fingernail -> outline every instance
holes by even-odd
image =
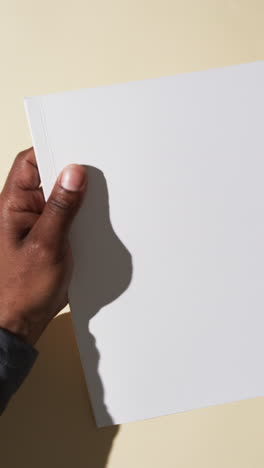
[[[62,187],[66,190],[76,192],[74,191],[79,191],[83,189],[85,185],[86,181],[86,171],[84,167],[80,165],[77,165],[73,164],[68,166],[62,171],[62,172],[59,178],[59,182]]]

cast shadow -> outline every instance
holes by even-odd
[[[89,384],[89,392],[97,409],[96,418],[98,424],[108,426],[98,430],[95,425],[72,327],[70,314],[59,315],[49,326],[41,338],[38,345],[40,355],[30,375],[10,404],[0,421],[1,461],[3,466],[18,466],[22,468],[45,468],[49,467],[64,468],[106,468],[113,441],[119,430],[118,426],[111,426],[112,419],[104,402],[104,390],[98,371],[99,355],[94,338],[89,330],[89,321],[103,307],[116,299],[128,288],[132,277],[132,257],[113,230],[110,219],[107,184],[103,174],[99,169],[88,166],[89,180],[88,192],[72,233],[76,246],[77,265],[81,265],[81,269],[75,268],[71,293],[71,300],[75,308],[74,321],[78,323],[78,340],[89,364],[87,368]],[[74,285],[78,282],[78,293],[74,293]]]
[[[59,316],[53,320],[42,336],[38,344],[39,356],[29,376],[13,399],[0,419],[0,439],[1,467],[40,468],[106,468],[113,441],[119,430],[119,426],[111,426],[100,429],[96,428],[90,404],[71,321],[71,314],[67,313]]]
[[[76,326],[81,355],[82,355],[89,384],[88,388],[91,400],[95,409],[95,416],[98,426],[107,426],[114,423],[104,402],[104,392],[98,371],[98,364],[100,359],[95,340],[89,328],[89,322],[103,307],[117,299],[129,286],[132,276],[132,258],[130,253],[115,233],[110,220],[108,191],[106,180],[101,170],[91,166],[87,166],[88,176],[88,191],[79,214],[75,222],[71,236],[75,246],[76,265],[70,291],[70,302],[74,307],[73,321]],[[109,313],[106,309],[105,313]]]

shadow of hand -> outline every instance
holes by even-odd
[[[92,166],[87,166],[88,176],[88,190],[81,209],[75,221],[71,235],[74,247],[75,267],[70,289],[70,301],[74,311],[73,319],[77,332],[79,346],[85,371],[89,384],[89,390],[98,426],[107,426],[113,424],[112,414],[104,400],[104,387],[98,370],[100,359],[100,354],[96,346],[96,341],[90,330],[89,322],[97,313],[110,313],[107,309],[101,312],[102,308],[114,301],[125,292],[131,282],[133,271],[133,264],[131,254],[114,230],[110,219],[109,198],[107,182],[103,173],[100,169]]]
[[[40,354],[36,363],[30,375],[18,393],[10,403],[9,407],[1,418],[0,425],[1,455],[1,465],[6,467],[35,468],[54,468],[105,468],[114,438],[118,432],[118,426],[113,426],[97,429],[94,422],[82,370],[78,351],[73,332],[70,314],[61,314],[53,320],[41,338],[38,346]]]

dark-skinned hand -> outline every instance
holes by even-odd
[[[1,254],[0,281],[0,327],[5,329],[18,336],[28,343],[34,345],[50,321],[68,302],[68,289],[73,266],[68,236],[72,222],[81,204],[87,184],[86,168],[79,165],[71,165],[66,167],[60,175],[47,202],[45,203],[33,147],[18,154],[12,167],[0,197],[0,250]]]

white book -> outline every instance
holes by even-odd
[[[103,426],[159,416],[264,395],[264,169],[264,61],[212,70],[102,87],[26,98],[25,103],[44,191],[47,198],[59,173],[67,164],[76,163],[88,165],[89,185],[84,204],[72,228],[71,241],[75,263],[75,269],[70,288],[70,304],[81,357],[97,425]]]

